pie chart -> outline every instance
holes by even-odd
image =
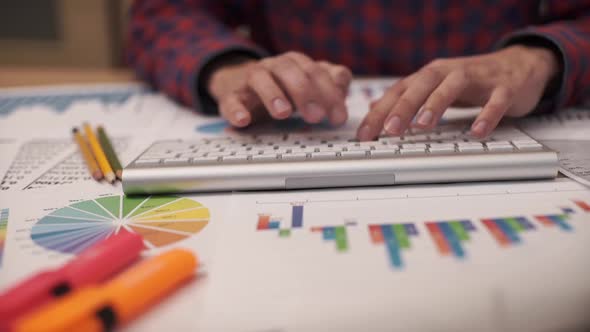
[[[32,240],[37,244],[47,249],[72,254],[76,254],[113,234],[124,231],[134,232],[142,235],[146,248],[150,249],[165,246],[187,238],[199,232],[208,224],[210,217],[209,210],[200,203],[191,199],[175,196],[128,197],[119,195],[96,198],[92,200],[83,200],[58,209],[43,217],[33,226],[31,233]]]

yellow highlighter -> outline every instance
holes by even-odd
[[[128,322],[193,276],[198,265],[198,259],[192,252],[182,249],[175,249],[146,260],[137,264],[102,286],[88,287],[28,315],[16,322],[12,331],[16,332],[35,331],[43,332],[74,331],[96,332],[109,331]]]
[[[90,145],[91,149],[105,178],[108,182],[113,183],[116,179],[115,174],[95,134],[92,129],[88,123],[83,124],[85,134]]]

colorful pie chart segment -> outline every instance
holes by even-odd
[[[187,238],[199,232],[206,227],[210,218],[209,210],[198,202],[191,199],[174,196],[127,197],[117,195],[76,202],[54,211],[40,219],[32,228],[31,237],[35,243],[45,248],[65,253],[76,254],[91,246],[97,242],[121,231],[130,231],[142,235],[147,248],[154,248],[168,245]]]

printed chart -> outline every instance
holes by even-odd
[[[84,200],[56,210],[40,219],[32,228],[31,237],[35,243],[45,248],[65,253],[76,254],[97,242],[113,234],[123,231],[135,232],[143,236],[145,245],[149,249],[163,246],[177,242],[199,232],[208,224],[210,215],[208,209],[198,202],[191,199],[172,196],[128,197],[116,195],[103,197],[91,200]]]
[[[402,253],[411,251],[413,239],[429,240],[439,257],[453,257],[459,260],[467,260],[469,248],[473,243],[474,234],[485,235],[494,248],[501,249],[522,245],[529,233],[533,234],[552,228],[565,233],[574,232],[574,227],[570,222],[570,218],[577,213],[585,214],[590,212],[590,204],[581,200],[570,200],[568,204],[556,206],[552,209],[562,213],[485,217],[437,221],[421,220],[405,223],[391,223],[375,224],[362,219],[344,218],[339,225],[337,219],[332,225],[318,226],[319,221],[310,219],[304,212],[307,204],[318,205],[316,201],[281,203],[290,205],[290,217],[284,218],[280,214],[259,213],[256,225],[256,232],[276,232],[279,238],[287,239],[292,237],[294,230],[303,234],[310,231],[321,234],[322,241],[334,243],[336,252],[343,253],[350,251],[349,232],[366,232],[365,239],[374,246],[384,246],[391,268],[400,270],[406,265]],[[322,220],[321,223],[330,223],[332,220]],[[308,221],[309,225],[304,225],[304,218]],[[367,227],[355,227],[359,224]]]
[[[4,250],[6,239],[7,226],[8,222],[9,214],[9,209],[0,209],[0,268],[2,265],[2,261]]]

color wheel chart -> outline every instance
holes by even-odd
[[[9,209],[0,209],[0,268],[2,265],[2,261],[4,250],[6,239],[7,226],[8,222],[9,214]]]
[[[163,246],[177,242],[199,232],[208,224],[210,217],[209,210],[198,202],[191,199],[173,196],[128,197],[117,195],[76,202],[56,210],[41,218],[32,228],[31,237],[34,242],[44,248],[70,254],[76,254],[97,242],[111,235],[123,231],[129,231],[137,233],[143,236],[146,248],[150,249]]]

